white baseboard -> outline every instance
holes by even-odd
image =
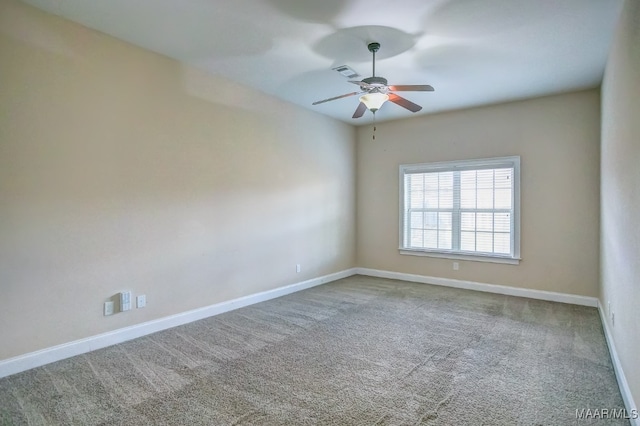
[[[353,268],[282,287],[246,296],[162,318],[123,328],[48,348],[0,361],[0,378],[14,374],[47,364],[140,337],[163,330],[181,325],[282,296],[350,276],[355,274],[355,268]]]
[[[590,297],[577,295],[522,288],[453,279],[427,276],[364,268],[355,268],[357,274],[385,278],[429,284],[464,289],[514,296],[558,302],[593,307],[598,307],[598,299],[594,297]]]
[[[637,406],[634,401],[617,353],[612,334],[608,325],[606,318],[606,314],[602,305],[598,299],[598,309],[608,347],[621,394],[627,411],[630,415],[633,413],[640,413]],[[640,426],[640,417],[630,420],[631,426]]]

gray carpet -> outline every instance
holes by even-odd
[[[622,403],[596,309],[542,301],[359,276],[349,278],[24,372],[0,380],[0,424],[19,425],[315,425],[550,425],[629,424],[624,420],[576,420],[576,409],[591,408],[623,409]]]

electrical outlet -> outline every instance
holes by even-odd
[[[112,301],[106,301],[108,302],[104,302],[104,316],[108,316],[113,315],[114,311],[114,302]]]
[[[300,264],[296,264],[296,273],[300,273],[301,271],[301,266]]]
[[[136,299],[136,304],[137,308],[142,308],[146,306],[146,295],[138,295]]]
[[[459,262],[453,262],[453,270],[459,270]]]

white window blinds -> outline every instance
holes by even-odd
[[[519,213],[517,208],[519,204],[519,157],[411,165],[401,165],[401,250],[411,250],[515,258],[519,257]]]

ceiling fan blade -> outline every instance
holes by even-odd
[[[404,98],[392,93],[389,93],[389,101],[390,101],[415,113],[415,112],[419,111],[423,108],[422,107]]]
[[[350,93],[334,97],[326,99],[319,101],[313,102],[312,105],[316,105],[327,102],[335,100],[352,96],[359,94],[363,92],[353,92],[351,93]]]
[[[362,102],[360,102],[353,115],[352,118],[361,118],[367,109],[366,105]]]
[[[389,86],[389,90],[394,91],[434,91],[433,87],[429,85],[391,85],[393,86]]]

